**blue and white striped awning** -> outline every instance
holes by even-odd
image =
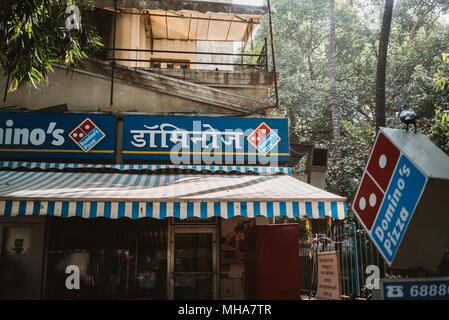
[[[160,171],[164,170],[169,171],[182,171],[186,170],[200,172],[237,172],[244,173],[248,172],[273,174],[274,173],[280,173],[291,174],[291,168],[287,167],[248,166],[244,165],[183,165],[161,164],[101,164],[79,163],[62,163],[40,162],[10,161],[0,161],[0,168],[17,169],[21,168],[28,169],[106,169],[120,171],[130,171],[134,170],[141,171]]]
[[[85,172],[5,170],[0,172],[0,215],[12,216],[41,215],[68,217],[77,216],[87,218],[101,217],[114,218],[127,217],[135,219],[145,217],[159,218],[172,217],[180,218],[195,217],[206,218],[216,216],[226,218],[237,216],[254,217],[259,215],[268,217],[283,216],[293,217],[308,216],[314,218],[328,216],[338,219],[346,218],[346,199],[314,187],[285,174],[246,175],[234,174],[167,174]]]

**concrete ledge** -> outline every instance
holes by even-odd
[[[156,114],[163,113],[207,113],[248,115],[255,114],[266,114],[270,112],[268,101],[254,96],[263,93],[263,89],[249,88],[223,90],[151,72],[120,66],[116,66],[114,74],[114,87],[113,104],[110,104],[111,84],[111,64],[103,61],[85,60],[70,74],[66,75],[66,69],[64,65],[53,64],[55,72],[49,75],[48,84],[37,89],[22,88],[14,92],[8,94],[5,102],[0,104],[5,108],[34,110],[54,105],[67,104],[69,110],[86,111],[117,112],[143,112]],[[4,88],[6,84],[6,77],[0,77],[0,87]],[[245,91],[249,94],[239,94]]]
[[[148,69],[143,70],[183,80],[206,85],[212,87],[218,87],[223,88],[227,87],[234,88],[253,88],[270,89],[274,83],[274,77],[272,72],[256,71],[227,71],[201,70],[169,69]]]
[[[182,80],[152,72],[116,65],[114,75],[115,79],[123,81],[128,84],[151,90],[210,105],[233,111],[239,113],[253,113],[260,109],[269,108],[267,101],[256,98],[225,91],[188,81]],[[106,77],[110,77],[111,73],[111,64],[102,61],[92,60],[86,60],[78,65],[78,69],[102,76]]]

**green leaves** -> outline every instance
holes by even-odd
[[[347,197],[350,203],[360,180],[375,137],[375,124],[374,120],[376,76],[379,28],[385,1],[376,0],[358,1],[353,8],[344,1],[336,1],[336,66],[338,103],[342,121],[340,141],[333,145],[328,82],[327,58],[328,46],[328,1],[286,0],[272,0],[277,12],[273,17],[280,102],[279,114],[286,116],[293,112],[295,121],[290,124],[301,142],[310,143],[329,148],[329,167],[327,173],[327,190]],[[449,4],[448,0],[397,0],[398,9],[394,13],[388,56],[386,86],[387,126],[397,128],[404,128],[397,114],[406,105],[418,113],[418,129],[421,133],[438,135],[438,145],[447,145],[446,134],[440,124],[436,127],[435,109],[449,110],[449,62],[444,62],[441,55],[446,52],[445,59],[449,59],[449,29],[434,18],[440,13],[447,11]],[[264,18],[255,39],[258,45],[268,33],[268,25]],[[343,159],[339,164],[336,160],[334,151],[337,146],[343,149]],[[416,26],[413,39],[409,33],[419,17],[424,17]],[[343,171],[341,183],[336,182],[342,167]],[[304,165],[300,164],[295,170],[304,170]],[[424,16],[431,7],[435,10]],[[377,20],[371,21],[375,16]]]
[[[90,25],[88,19],[84,15],[85,9],[80,7],[82,18],[82,30],[67,30],[65,26],[66,15],[65,10],[70,1],[35,0],[23,1],[4,0],[0,5],[0,63],[5,71],[5,75],[9,75],[11,84],[9,91],[13,91],[23,86],[36,88],[44,84],[48,77],[48,73],[54,71],[50,63],[65,62],[69,71],[82,59],[96,53],[98,49],[102,44],[95,28]]]
[[[442,63],[440,63],[440,68],[439,66],[438,71],[434,76],[434,78],[436,90],[441,92],[449,97],[449,54],[443,52],[442,57]]]
[[[429,136],[429,139],[433,142],[444,152],[449,155],[449,111],[447,110],[437,109],[435,112],[435,116],[432,121],[432,124]]]

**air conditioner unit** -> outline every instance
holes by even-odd
[[[328,150],[323,148],[314,148],[309,152],[306,166],[307,182],[312,185],[321,189],[324,189],[325,183],[326,174],[328,158]]]

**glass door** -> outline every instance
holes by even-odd
[[[169,299],[184,300],[206,300],[217,299],[217,253],[216,228],[212,227],[192,226],[187,227],[183,226],[176,226],[171,228],[170,237],[169,260]]]

